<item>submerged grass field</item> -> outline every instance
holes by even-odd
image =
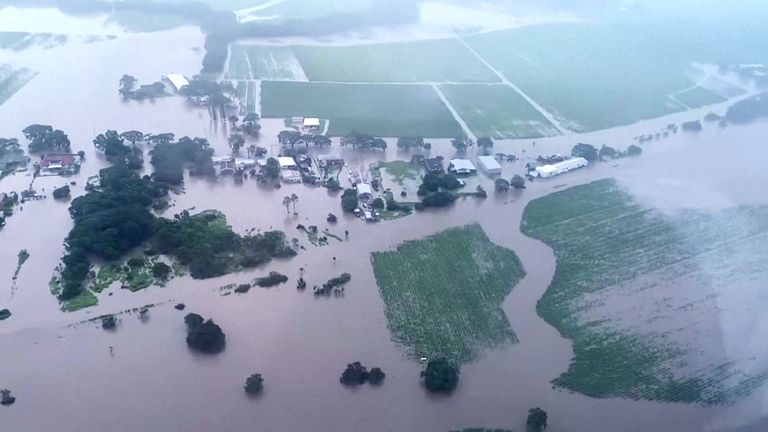
[[[594,397],[620,397],[670,402],[713,404],[733,402],[751,393],[768,379],[768,357],[762,348],[754,346],[748,340],[755,330],[751,317],[761,316],[766,306],[764,288],[768,278],[768,208],[741,207],[709,212],[684,210],[671,215],[643,206],[611,180],[605,180],[555,193],[532,202],[525,210],[522,227],[525,234],[543,241],[553,248],[557,257],[557,269],[552,283],[538,303],[538,314],[573,342],[574,354],[569,370],[554,381],[556,385]]]
[[[536,138],[559,135],[558,130],[539,112],[511,87],[502,85],[442,85],[440,89],[459,114],[466,122],[474,134],[479,137],[490,137],[495,139],[522,138]]]
[[[367,85],[263,81],[261,89],[262,116],[268,118],[283,118],[295,116],[316,117],[330,120],[328,135],[339,136],[354,132],[365,133],[376,136],[388,137],[409,136],[421,136],[433,138],[445,138],[459,136],[462,130],[431,86],[415,85]]]
[[[0,64],[0,106],[4,103],[31,80],[36,76],[36,73],[26,68],[16,69],[9,65],[5,64]]]
[[[456,39],[443,39],[439,40],[419,41],[399,43],[333,47],[303,46],[295,47],[295,52],[311,81],[382,82],[497,82],[499,78],[476,58],[469,50]]]
[[[374,272],[385,306],[385,312],[394,341],[406,347],[411,358],[426,357],[430,359],[443,356],[457,362],[469,362],[477,358],[482,351],[517,341],[501,306],[502,302],[525,273],[515,254],[511,251],[491,243],[481,227],[476,224],[445,231],[424,239],[403,243],[393,251],[373,253],[372,258]]]
[[[230,57],[227,78],[232,79],[265,80],[288,80],[305,81],[306,77],[301,65],[290,47],[279,47],[252,45],[233,44]]]
[[[667,28],[624,23],[598,24],[569,23],[536,26],[472,36],[465,40],[508,79],[556,116],[561,122],[572,130],[583,132],[623,125],[685,110],[669,96],[693,86],[698,72],[692,68],[694,62],[704,60],[696,58],[680,43],[681,37]],[[696,95],[686,98],[692,108],[718,100],[719,94],[701,87]]]

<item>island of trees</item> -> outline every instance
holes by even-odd
[[[458,383],[459,375],[459,368],[444,358],[429,361],[425,370],[421,373],[425,386],[429,391],[443,393],[449,393],[453,391]]]
[[[186,341],[189,347],[194,350],[206,353],[217,353],[223,350],[226,342],[226,338],[221,328],[211,320],[205,320],[199,314],[190,313],[185,316],[184,321],[187,327],[187,334]]]

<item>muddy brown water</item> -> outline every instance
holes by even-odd
[[[535,182],[525,191],[496,195],[491,181],[481,176],[469,184],[483,183],[491,194],[487,200],[463,199],[449,210],[424,212],[396,221],[368,225],[345,214],[330,230],[341,237],[349,230],[350,240],[320,248],[313,247],[294,227],[299,223],[323,226],[328,212],[341,215],[338,196],[317,188],[291,184],[277,190],[246,180],[241,186],[226,178],[216,183],[191,178],[167,215],[185,208],[222,210],[236,231],[281,229],[307,246],[294,260],[278,260],[263,268],[202,282],[183,277],[135,294],[115,287],[99,296],[100,306],[73,313],[63,313],[48,289],[48,281],[63,252],[62,241],[71,227],[67,202],[48,200],[25,204],[0,233],[0,306],[10,308],[14,316],[0,324],[0,387],[13,389],[17,404],[0,410],[2,431],[77,430],[82,431],[175,430],[319,430],[449,430],[475,426],[522,429],[528,408],[539,405],[550,412],[550,431],[727,430],[760,418],[764,412],[765,389],[731,407],[708,407],[615,399],[599,400],[552,388],[550,381],[567,369],[572,353],[570,343],[536,315],[535,304],[549,284],[556,266],[552,249],[518,232],[525,203],[562,188],[613,176],[641,199],[664,208],[721,206],[768,201],[754,186],[765,183],[761,145],[768,123],[723,129],[710,125],[700,134],[682,134],[644,145],[645,155],[638,159],[602,164],[552,180]],[[463,366],[460,385],[451,397],[429,396],[418,382],[421,367],[392,342],[370,263],[370,253],[456,226],[479,221],[493,242],[516,251],[528,274],[502,305],[521,343],[487,352],[479,361]],[[193,109],[177,98],[125,103],[117,95],[117,82],[124,72],[148,83],[171,71],[193,75],[199,68],[203,38],[197,29],[185,28],[156,34],[122,34],[113,41],[0,54],[1,60],[37,69],[41,74],[0,108],[0,136],[20,136],[20,130],[30,123],[49,123],[68,132],[75,150],[85,150],[87,159],[80,174],[66,181],[76,181],[74,195],[82,195],[86,179],[105,165],[90,144],[95,134],[106,129],[160,131],[208,138],[219,152],[226,151],[226,126],[212,122],[206,110]],[[707,112],[701,110],[602,132],[549,139],[499,142],[496,150],[523,155],[565,152],[577,141],[607,143],[625,149],[634,137]],[[187,350],[183,315],[189,311],[213,318],[227,333],[227,350],[216,356],[197,355]],[[384,386],[349,389],[337,383],[344,366],[353,360],[380,367],[388,374]],[[318,298],[294,288],[301,267],[310,286],[346,271],[353,275],[343,298]],[[271,289],[255,289],[245,295],[220,296],[219,286],[246,281],[273,270],[290,275],[291,282]],[[117,332],[106,332],[93,323],[75,324],[96,316],[156,303],[145,323],[135,315],[123,314]],[[392,142],[386,154],[340,150],[354,168],[380,159],[407,159]],[[265,376],[265,393],[254,401],[241,391],[246,377],[255,371]],[[277,152],[274,138],[283,121],[266,120],[259,144]],[[19,274],[17,293],[11,298],[10,287],[18,250],[26,248],[31,255]],[[32,178],[20,173],[0,181],[0,191],[21,190]],[[298,216],[287,215],[280,198],[293,192],[299,196]],[[35,187],[48,193],[66,180],[53,177],[36,180]],[[453,156],[449,142],[435,139],[433,154]],[[522,172],[524,161],[504,164],[505,177]],[[178,301],[188,305],[185,313],[172,309]]]

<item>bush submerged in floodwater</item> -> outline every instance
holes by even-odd
[[[220,327],[211,320],[205,320],[198,314],[191,313],[185,316],[184,320],[187,327],[188,334],[186,338],[186,342],[191,349],[206,353],[218,353],[224,349],[226,340],[225,335]]]

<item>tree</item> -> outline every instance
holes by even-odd
[[[605,145],[603,145],[599,151],[599,157],[600,159],[609,158],[614,159],[617,155],[617,151],[613,148],[609,146]]]
[[[463,138],[455,138],[451,140],[451,143],[457,153],[461,154],[465,153],[467,149],[469,146],[468,140],[466,138],[462,137]]]
[[[422,202],[425,207],[444,207],[449,205],[455,201],[458,197],[455,193],[444,191],[439,191],[428,195],[424,198]]]
[[[152,274],[154,278],[164,281],[168,279],[171,273],[172,268],[166,264],[162,262],[155,262],[152,267]]]
[[[272,157],[267,159],[265,168],[264,169],[266,175],[271,178],[275,179],[279,178],[280,174],[280,166],[278,160]]]
[[[108,316],[104,316],[101,320],[102,326],[103,329],[107,330],[111,330],[115,329],[117,325],[117,321],[115,317],[112,315],[106,315]]]
[[[290,197],[290,201],[293,207],[294,213],[296,213],[296,205],[299,200],[299,197],[294,193],[292,193]]]
[[[119,82],[119,92],[123,98],[126,98],[133,90],[138,82],[136,78],[130,75],[124,74],[121,78]]]
[[[516,189],[523,189],[526,187],[525,184],[525,180],[522,176],[518,175],[514,175],[511,180],[509,185]]]
[[[540,408],[536,407],[530,409],[528,415],[526,424],[529,431],[540,431],[547,427],[547,419],[548,419],[546,411],[545,411]]]
[[[263,384],[264,380],[261,374],[253,374],[247,378],[244,389],[247,394],[252,395],[257,394],[261,392],[263,388]]]
[[[380,210],[384,209],[386,204],[382,198],[376,198],[372,203],[372,207],[376,209]]]
[[[426,388],[430,391],[447,393],[452,391],[457,385],[459,377],[459,368],[450,363],[446,358],[441,358],[429,362],[425,371],[421,372]]]
[[[232,149],[233,155],[237,155],[245,143],[245,138],[240,134],[234,134],[229,137],[229,144]]]
[[[315,135],[313,141],[314,146],[319,147],[326,147],[331,146],[332,142],[333,141],[329,138],[323,135]]]
[[[380,385],[385,378],[386,374],[378,367],[373,367],[370,371],[368,375],[368,382],[373,385]]]
[[[572,148],[571,155],[575,157],[581,157],[585,159],[590,162],[593,162],[597,160],[599,156],[598,150],[594,146],[587,144],[579,143]]]
[[[234,127],[239,120],[239,117],[236,115],[230,115],[228,118],[228,120],[231,124]]]
[[[144,135],[141,131],[132,130],[131,131],[127,131],[120,134],[120,138],[129,141],[134,148],[136,143],[136,141],[144,141]]]
[[[368,377],[368,373],[367,368],[363,366],[360,362],[353,362],[355,363],[348,364],[345,370],[342,374],[340,378],[340,382],[345,385],[357,385],[364,384]]]
[[[292,201],[290,196],[284,196],[282,202],[283,206],[285,206],[286,210],[288,215],[290,215],[290,208]]]
[[[477,139],[477,143],[478,147],[482,148],[483,152],[483,154],[490,154],[490,150],[492,150],[494,146],[494,141],[490,138],[485,137]]]
[[[9,154],[13,154],[24,153],[17,139],[13,138],[9,139],[4,138],[0,138],[0,157]]]
[[[189,314],[184,318],[187,325],[188,334],[186,340],[189,347],[195,350],[207,353],[213,353],[220,352],[224,348],[226,339],[222,329],[211,320],[200,322],[204,319],[196,314]]]
[[[630,156],[638,156],[642,154],[642,150],[643,149],[638,146],[634,145],[630,145],[627,150],[627,155]]]
[[[7,389],[3,389],[1,390],[0,391],[0,405],[1,405],[5,406],[14,404],[16,400],[16,398],[11,395],[11,391]]]
[[[55,200],[56,199],[62,199],[66,198],[70,196],[70,187],[67,185],[64,186],[59,188],[54,189],[52,194]]]
[[[510,188],[510,182],[502,178],[497,178],[495,181],[495,187],[496,191],[503,192],[507,192]]]
[[[357,190],[353,188],[349,188],[351,189],[346,189],[342,195],[341,200],[342,207],[345,212],[352,212],[357,209],[358,203],[358,197]]]

